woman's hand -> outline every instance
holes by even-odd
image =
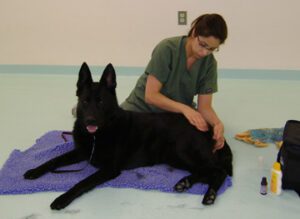
[[[222,148],[223,148],[225,140],[224,135],[224,127],[222,123],[220,122],[214,126],[213,129],[213,134],[214,132],[213,138],[216,142],[213,150],[213,153]]]
[[[199,112],[188,106],[186,106],[182,111],[183,114],[191,124],[197,128],[198,130],[203,131],[208,131],[208,125],[207,123]]]

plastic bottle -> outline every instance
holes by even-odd
[[[272,193],[277,195],[281,194],[282,179],[282,175],[280,163],[279,162],[275,162],[271,171],[271,182],[270,189]]]
[[[267,194],[267,189],[268,191],[267,186],[267,178],[265,177],[263,177],[261,181],[261,183],[260,194],[265,195]]]

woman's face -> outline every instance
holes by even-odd
[[[220,40],[216,38],[213,36],[205,37],[201,36],[197,36],[192,38],[192,49],[193,53],[196,58],[202,58],[214,52],[218,51],[220,43]]]

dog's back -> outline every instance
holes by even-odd
[[[117,136],[123,136],[120,139],[120,143],[127,148],[136,151],[143,152],[146,164],[150,164],[167,163],[178,168],[190,169],[195,162],[191,160],[186,160],[185,154],[188,150],[190,154],[196,154],[201,148],[201,154],[204,157],[195,156],[199,163],[199,161],[211,160],[213,156],[212,149],[214,142],[212,139],[211,133],[200,132],[195,128],[189,124],[185,117],[180,114],[170,113],[145,113],[125,112],[125,111],[121,113],[125,115],[126,119],[122,120],[122,122],[118,119],[116,126],[123,125]],[[128,162],[134,162],[137,158],[133,158]],[[187,166],[187,162],[192,165]],[[192,157],[187,158],[191,159]]]

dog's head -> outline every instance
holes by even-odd
[[[84,129],[91,134],[95,133],[100,129],[107,124],[116,111],[119,109],[115,90],[116,86],[116,76],[115,71],[112,64],[108,64],[103,72],[102,76],[99,82],[93,82],[92,76],[89,68],[87,64],[83,63],[80,69],[79,73],[79,77],[77,83],[77,88],[76,95],[78,96],[77,113],[77,120]]]

